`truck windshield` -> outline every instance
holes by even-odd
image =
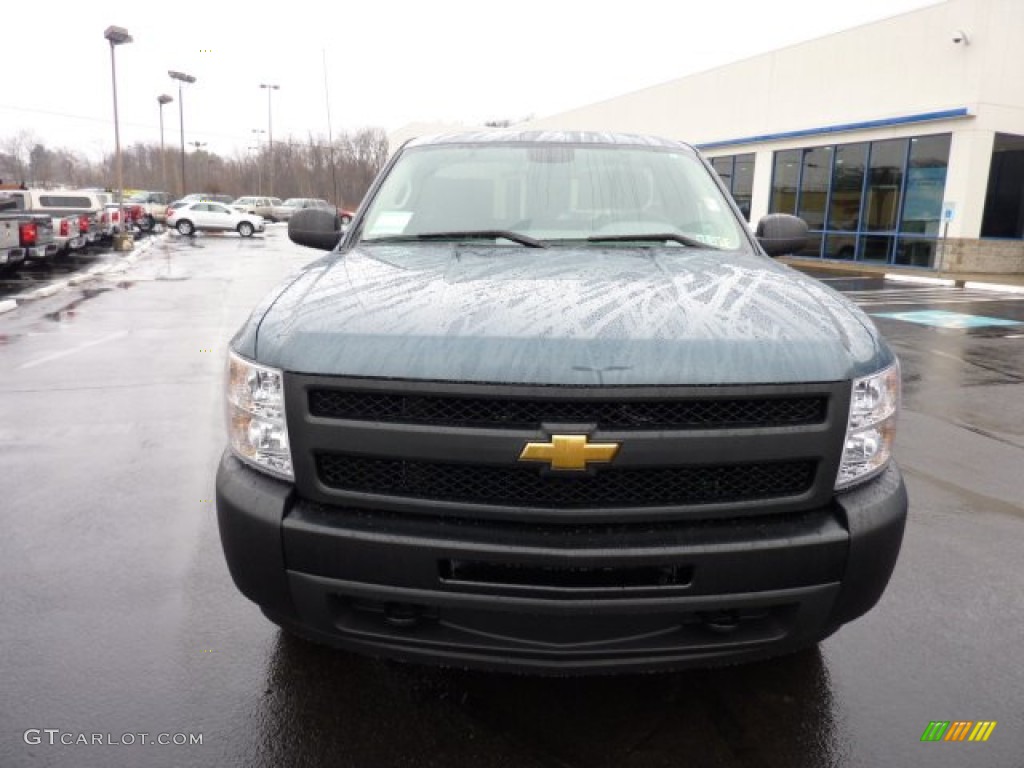
[[[490,233],[498,243],[503,232],[548,245],[647,246],[739,250],[747,245],[735,213],[704,166],[691,152],[663,148],[592,144],[451,144],[406,148],[369,204],[360,236],[362,243],[474,238]]]

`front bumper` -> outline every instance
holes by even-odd
[[[837,496],[827,507],[791,515],[710,522],[659,523],[646,526],[605,524],[581,526],[524,525],[482,521],[456,521],[318,505],[298,499],[291,485],[257,473],[226,452],[217,476],[218,521],[228,567],[238,588],[281,625],[332,645],[406,660],[540,673],[613,672],[731,663],[784,653],[810,645],[874,606],[888,582],[901,544],[908,503],[902,479],[895,466],[867,485]]]

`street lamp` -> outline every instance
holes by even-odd
[[[208,144],[208,142],[192,141],[187,143],[195,148],[195,153],[193,154],[198,154],[200,150]],[[203,178],[202,183],[200,186],[201,188],[207,185],[208,168],[204,168]],[[194,167],[196,165],[194,161]]]
[[[258,195],[262,197],[262,165],[258,154],[257,155],[256,163],[258,174]],[[250,152],[255,151],[259,153],[262,147],[256,146],[250,146],[247,148]]]
[[[168,75],[179,82],[179,108],[181,147],[181,165],[182,187],[182,198],[186,193],[185,158],[185,147],[183,117],[182,83],[187,83],[191,84],[196,82],[196,77],[177,71],[168,71]]]
[[[133,38],[123,27],[109,26],[104,32],[104,37],[110,44],[115,132],[116,169],[117,175],[119,214],[119,220],[122,227],[121,237],[118,242],[121,251],[131,243],[131,236],[124,226],[123,191],[123,169],[119,135],[115,46],[133,42]]]
[[[166,195],[169,189],[167,179],[166,158],[164,140],[164,132],[163,109],[164,105],[172,102],[173,98],[169,95],[163,94],[157,97],[158,105],[159,103],[160,124],[161,146],[161,162],[163,182],[163,190]]]
[[[274,84],[260,84],[260,89],[267,89],[268,99],[268,151],[269,163],[268,186],[268,195],[272,197],[273,189],[274,160],[273,155],[271,94],[273,90],[278,90],[281,86]]]
[[[258,154],[257,156],[258,180],[258,195],[262,196],[262,163]],[[260,134],[267,133],[262,129],[251,129],[251,132],[256,135],[257,147],[251,147],[248,149],[256,149],[259,153]]]

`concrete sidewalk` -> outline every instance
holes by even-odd
[[[947,281],[956,287],[964,287],[969,283],[1005,286],[1013,288],[1024,288],[1024,273],[974,273],[948,272],[915,268],[908,268],[883,264],[866,264],[862,262],[846,262],[829,261],[813,258],[805,258],[786,256],[777,260],[795,268],[811,269],[855,276],[890,276],[906,278],[924,278],[923,282],[935,280]]]

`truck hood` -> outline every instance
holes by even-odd
[[[237,352],[291,372],[406,379],[572,385],[635,385],[777,383],[836,381],[871,373],[893,359],[870,320],[848,300],[817,281],[759,255],[667,247],[651,248],[596,247],[535,249],[443,243],[437,244],[366,245],[316,261],[262,303],[233,342]]]

